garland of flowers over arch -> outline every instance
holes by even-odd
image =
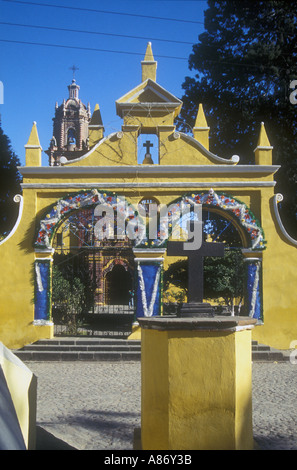
[[[172,232],[175,226],[180,223],[183,210],[186,206],[207,205],[227,211],[231,213],[248,235],[250,242],[250,248],[253,250],[264,250],[266,243],[263,230],[258,221],[246,204],[229,195],[222,192],[216,192],[212,189],[209,190],[204,192],[188,194],[179,199],[175,202],[171,204],[167,220],[160,220],[159,235],[159,239],[152,241],[150,245],[159,246],[165,245],[167,240]],[[168,219],[170,222],[168,231]],[[168,236],[165,235],[167,230]]]
[[[146,228],[142,219],[132,206],[122,197],[120,197],[114,193],[100,192],[95,189],[72,194],[60,199],[55,203],[41,220],[35,244],[35,248],[46,249],[50,249],[52,239],[56,229],[63,218],[67,217],[73,211],[89,206],[99,204],[106,204],[112,207],[113,209],[122,211],[125,219],[129,223],[130,235],[132,230],[135,234],[135,246],[140,247],[158,247],[166,245],[167,240],[170,236],[175,225],[181,221],[182,209],[187,206],[203,205],[215,207],[231,213],[248,235],[250,240],[250,248],[254,250],[260,250],[265,249],[265,240],[263,231],[259,223],[246,204],[227,194],[219,192],[217,193],[212,189],[204,192],[188,194],[171,204],[168,212],[164,218],[161,218],[158,233],[158,238],[154,240],[148,240]]]
[[[126,222],[129,222],[130,230],[135,230],[135,246],[141,245],[145,236],[145,228],[142,220],[137,211],[134,210],[131,204],[127,202],[125,198],[119,196],[114,193],[100,192],[96,189],[81,191],[77,193],[69,195],[60,199],[54,204],[51,207],[42,219],[41,219],[35,243],[35,248],[44,249],[50,249],[52,240],[56,229],[60,223],[65,217],[69,216],[72,211],[81,209],[90,206],[98,204],[103,204],[111,206],[115,210],[119,210],[122,212]]]

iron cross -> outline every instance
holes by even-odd
[[[146,147],[146,153],[149,154],[150,154],[150,147],[153,147],[153,144],[149,141],[147,140],[143,145],[143,147]]]
[[[224,243],[214,243],[202,241],[201,247],[196,250],[185,250],[184,242],[169,241],[167,245],[167,255],[172,256],[188,256],[188,303],[203,303],[204,289],[204,275],[203,271],[204,263],[204,257],[224,257]]]
[[[74,65],[68,69],[72,70],[73,74],[73,79],[75,79],[75,72],[80,69]]]

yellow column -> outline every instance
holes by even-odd
[[[242,317],[188,318],[174,318],[160,317],[158,318],[139,318],[142,338],[141,444],[143,450],[247,450],[253,448],[252,418],[252,374],[251,351],[251,331],[256,320]]]

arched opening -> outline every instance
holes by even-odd
[[[69,128],[67,134],[67,146],[68,150],[74,150],[76,146],[76,132],[74,128]]]
[[[137,278],[135,273],[133,248],[166,248],[166,241],[172,236],[174,225],[182,223],[182,208],[184,204],[193,207],[194,203],[203,207],[202,216],[204,223],[204,236],[206,241],[227,243],[230,256],[224,258],[224,263],[227,259],[238,269],[242,259],[236,259],[234,252],[248,251],[248,276],[249,302],[257,306],[250,311],[257,311],[258,319],[261,311],[261,260],[253,265],[255,257],[250,256],[256,251],[260,252],[265,246],[264,234],[260,225],[245,204],[224,194],[211,191],[184,196],[170,205],[170,215],[164,219],[173,227],[162,237],[161,214],[157,235],[157,239],[148,242],[143,231],[139,234],[139,228],[143,222],[137,211],[123,198],[122,199],[114,193],[109,194],[93,190],[75,193],[63,198],[51,206],[41,219],[35,244],[35,249],[50,251],[55,248],[54,259],[61,255],[60,261],[78,259],[82,261],[76,271],[75,280],[69,280],[71,288],[62,288],[63,292],[78,290],[81,296],[85,287],[91,298],[91,302],[77,301],[78,307],[84,306],[84,313],[89,314],[107,313],[110,305],[127,305],[130,299],[127,294],[133,287],[132,278]],[[50,319],[50,308],[46,311],[44,305],[48,306],[51,295],[51,290],[45,291],[44,286],[51,285],[51,270],[42,271],[41,261],[35,263],[37,295],[35,305],[35,320],[43,319],[42,312]],[[106,209],[111,215],[111,221],[115,222],[112,239],[98,237],[95,229],[100,221],[103,228]],[[225,266],[219,273],[218,262],[211,268],[220,282],[213,281],[212,290],[217,292],[218,287],[230,266]],[[146,208],[154,199],[144,199],[140,201]],[[234,292],[233,297],[239,306],[240,293]],[[237,282],[240,278],[239,272],[235,273],[233,268],[233,278]],[[180,271],[178,279],[181,288],[184,276]],[[97,213],[98,204],[104,204],[104,211]],[[195,216],[195,212],[187,211],[186,217]],[[177,275],[172,268],[172,263],[168,263],[172,274]],[[81,282],[81,274],[85,275],[86,282]],[[115,265],[121,265],[110,274]],[[221,291],[221,297],[226,298],[225,292]],[[173,302],[182,300],[176,297]],[[166,277],[166,272],[164,286],[166,291]],[[121,211],[121,217],[117,216]],[[129,237],[131,234],[137,237]],[[185,267],[179,267],[185,271]]]
[[[96,322],[101,325],[104,318],[104,329],[114,327],[111,321],[107,321],[107,316],[111,313],[114,321],[119,320],[114,314],[133,314],[133,309],[131,303],[134,264],[132,247],[134,242],[127,238],[117,237],[116,222],[116,211],[114,216],[115,226],[110,230],[106,230],[106,226],[110,227],[111,220],[107,218],[106,211],[98,211],[98,205],[91,206],[74,211],[61,223],[54,234],[52,246],[55,250],[53,258],[53,315],[54,323],[58,320],[67,320],[75,326],[82,322],[86,324]],[[109,205],[103,208],[108,210]]]
[[[138,205],[138,209],[140,210],[142,217],[150,217],[154,216],[154,210],[155,208],[158,212],[159,204],[160,204],[157,198],[149,196],[148,197],[144,197],[139,201]]]
[[[148,132],[146,133],[140,133],[138,137],[137,148],[137,160],[138,164],[159,164],[159,139],[155,132]]]
[[[217,214],[228,221],[229,230],[234,227],[240,238],[242,247],[253,250],[264,250],[266,242],[263,231],[258,221],[246,204],[224,193],[209,190],[204,192],[187,195],[170,204],[170,220],[172,228],[169,232],[169,237],[173,233],[175,228],[181,226],[181,221],[185,221],[189,219],[194,219],[198,217],[199,212],[198,208],[203,208],[204,213],[203,218],[204,222],[209,223],[210,217],[209,214]],[[205,216],[207,210],[208,217]],[[185,229],[185,223],[182,228]],[[214,215],[210,218],[214,219]]]
[[[172,240],[180,225],[184,231],[188,220],[203,220],[203,241],[214,243],[219,242],[225,245],[225,254],[223,258],[217,258],[205,257],[203,270],[204,300],[217,306],[217,313],[238,314],[247,315],[262,319],[261,288],[261,261],[258,255],[253,257],[250,255],[256,250],[260,251],[266,247],[262,229],[253,215],[244,203],[226,195],[210,191],[208,192],[186,196],[171,206],[171,214],[177,214],[174,226],[171,232]],[[178,305],[187,301],[188,267],[187,259],[182,258],[177,261],[172,262],[164,274],[164,301],[170,311],[173,304]],[[189,210],[183,215],[181,208],[184,203],[189,203],[192,210],[195,204],[202,208],[201,212]]]
[[[134,257],[132,249],[135,244],[135,239],[127,237],[128,229],[130,234],[133,229],[133,221],[137,225],[137,211],[124,199],[114,193],[101,193],[95,190],[71,194],[58,201],[50,207],[41,220],[35,244],[35,249],[48,251],[54,249],[52,268],[50,276],[49,291],[43,292],[44,298],[51,299],[52,318],[56,327],[56,318],[60,321],[62,316],[73,319],[72,326],[79,327],[92,324],[92,330],[100,324],[105,333],[111,334],[119,328],[125,328],[124,335],[131,333],[134,312],[132,291],[133,287]],[[115,223],[112,230],[105,230],[111,223]],[[36,271],[41,272],[39,264]],[[98,210],[99,206],[105,210]]]
[[[226,243],[227,246],[231,248],[238,248],[242,249],[246,244],[246,238],[244,234],[236,222],[233,218],[229,216],[221,210],[217,210],[209,207],[203,207],[202,212],[202,219],[203,217],[205,239],[206,241],[217,242],[221,242]]]
[[[105,283],[105,287],[106,305],[129,305],[132,293],[132,277],[128,270],[126,270],[124,266],[119,264],[115,264],[111,271],[106,274]]]

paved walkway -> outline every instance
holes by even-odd
[[[133,430],[140,427],[140,362],[81,362],[51,362],[43,363],[31,362],[26,364],[37,375],[38,383],[37,424],[60,439],[79,450],[133,450]],[[296,399],[297,395],[297,366],[289,363],[253,363],[253,406],[254,438],[261,449],[297,450],[297,435],[296,431],[297,415]]]

